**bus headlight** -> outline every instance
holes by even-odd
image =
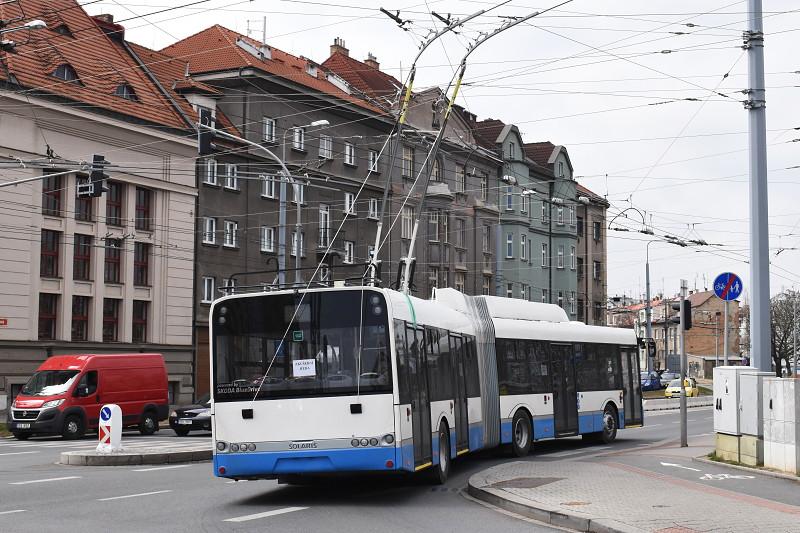
[[[377,446],[378,444],[378,439],[374,438],[371,438],[370,441],[370,445],[373,446]]]
[[[256,445],[253,443],[249,443],[247,447],[249,452],[250,450],[251,452],[256,450]]]
[[[352,439],[351,442],[351,446],[356,447],[360,446],[359,445],[359,440],[357,439]]]
[[[239,450],[239,444],[235,443],[231,443],[233,444],[230,444],[230,451],[233,452],[238,452]]]
[[[366,438],[362,438],[360,441],[360,445],[365,447],[369,445],[369,440]]]
[[[216,446],[217,450],[221,452],[226,450],[225,449],[227,448],[227,444],[223,441],[218,441],[216,444]]]
[[[395,439],[393,434],[388,434],[383,436],[382,441],[383,445],[391,445],[393,444]]]

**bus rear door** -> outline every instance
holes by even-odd
[[[450,353],[454,364],[453,366],[456,380],[455,395],[456,452],[466,451],[469,447],[469,433],[468,410],[466,387],[465,356],[466,345],[461,337],[450,335]]]
[[[639,365],[638,350],[632,347],[628,348],[624,347],[621,350],[623,398],[624,418],[625,426],[629,427],[643,424],[642,398]]]
[[[552,375],[553,379],[553,405],[556,437],[574,435],[578,434],[578,413],[574,353],[572,345],[551,344],[550,349]]]
[[[431,423],[430,404],[427,379],[424,334],[423,328],[415,329],[409,325],[406,329],[406,340],[409,352],[409,380],[411,387],[411,400],[413,435],[414,456],[415,468],[430,464],[432,459],[431,434]]]

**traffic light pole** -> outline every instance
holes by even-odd
[[[686,335],[685,335],[687,318],[684,309],[684,303],[686,298],[688,287],[687,281],[682,279],[680,291],[680,303],[681,307],[680,318],[680,329],[681,345],[680,368],[680,419],[681,447],[688,447],[687,428],[687,404],[685,383],[687,370],[686,345]]]

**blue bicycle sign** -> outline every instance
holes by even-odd
[[[738,275],[728,272],[719,275],[715,278],[713,288],[715,295],[722,300],[727,301],[735,300],[741,295],[743,288],[743,284],[741,279]]]

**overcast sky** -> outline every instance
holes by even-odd
[[[691,249],[659,242],[650,246],[652,292],[676,293],[680,277],[702,290],[722,271],[739,273],[749,287],[748,172],[747,113],[741,104],[747,84],[747,57],[741,47],[747,16],[747,1],[575,0],[491,39],[471,55],[460,103],[479,116],[517,124],[527,142],[548,140],[568,148],[579,182],[610,200],[609,220],[629,206],[646,213],[646,222],[659,235],[669,234],[720,245]],[[216,23],[260,39],[265,16],[267,44],[323,62],[335,37],[343,38],[352,56],[363,60],[370,52],[377,57],[382,69],[402,79],[429,29],[441,25],[429,12],[462,16],[496,5],[491,2],[390,0],[374,4],[352,0],[315,1],[263,0],[136,0],[128,1],[89,2],[89,14],[111,13],[127,27],[127,39],[158,49]],[[800,144],[800,136],[800,89],[800,6],[796,0],[765,0],[768,168],[769,172],[771,293],[800,284]],[[447,84],[467,45],[481,31],[491,31],[510,16],[520,16],[558,4],[516,0],[473,20],[461,33],[444,38],[420,59],[416,88]],[[608,294],[643,295],[646,236],[635,232],[643,227],[640,215],[630,209],[613,224],[630,228],[630,233],[609,231]],[[377,8],[382,6],[409,21],[404,32]]]

